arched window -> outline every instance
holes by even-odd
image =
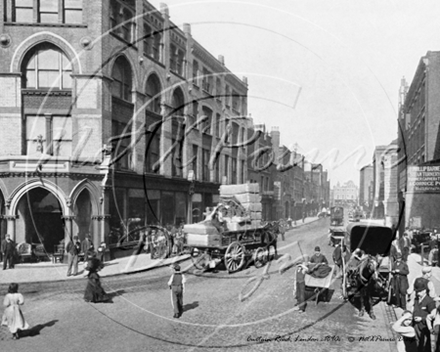
[[[146,88],[146,93],[148,101],[147,109],[157,114],[161,114],[161,84],[159,79],[155,74],[151,74],[153,75],[150,75],[147,81]]]
[[[131,102],[132,77],[131,70],[130,66],[128,62],[125,58],[121,56],[115,62],[112,73],[112,77],[114,81],[112,83],[112,95],[123,100]]]
[[[23,88],[46,89],[72,89],[72,80],[71,76],[72,72],[72,67],[70,62],[63,52],[53,45],[45,44],[37,47],[30,51],[26,56],[23,62],[22,68],[23,78]]]

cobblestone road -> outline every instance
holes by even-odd
[[[395,342],[384,341],[393,338],[385,312],[385,306],[380,304],[375,308],[378,319],[374,322],[367,317],[357,318],[357,311],[348,303],[344,303],[339,297],[339,281],[335,281],[333,296],[329,303],[309,303],[305,315],[292,311],[295,301],[292,294],[293,286],[293,269],[288,270],[281,275],[278,271],[280,265],[273,261],[267,271],[269,275],[262,279],[265,268],[256,269],[252,266],[231,276],[222,271],[197,275],[187,272],[187,290],[184,297],[185,312],[181,319],[174,319],[170,301],[170,293],[166,285],[170,272],[168,268],[162,268],[146,273],[103,279],[103,287],[115,296],[112,304],[87,304],[81,299],[87,280],[72,282],[22,285],[21,289],[27,301],[22,311],[32,327],[29,335],[17,341],[11,339],[6,329],[2,329],[1,340],[2,350],[7,351],[232,351],[358,351],[372,352],[395,350]],[[311,253],[316,244],[320,244],[324,254],[330,259],[332,250],[327,244],[328,219],[288,232],[285,242],[279,242],[280,254],[289,253],[294,256],[298,247],[294,241],[300,241],[302,251]],[[260,281],[258,288],[247,300],[239,301],[239,295],[250,291]],[[5,292],[6,285],[0,285],[1,293]]]

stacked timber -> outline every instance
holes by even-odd
[[[247,220],[245,223],[238,221],[232,217],[228,216],[223,218],[227,221],[227,226],[229,230],[239,230],[244,229],[257,228],[261,226],[262,214],[261,195],[260,197],[259,183],[246,183],[248,184],[226,185],[220,185],[220,198],[222,203],[229,205],[234,202],[238,204],[240,209],[242,210],[242,214],[237,214],[238,210],[235,210],[235,216],[241,215],[241,217]],[[230,211],[229,214],[234,213],[234,211]]]

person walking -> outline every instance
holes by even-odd
[[[2,241],[1,247],[1,251],[3,255],[3,270],[6,270],[8,265],[10,270],[14,268],[14,259],[16,252],[16,248],[15,243],[11,238],[9,234],[6,234],[5,238],[6,239]]]
[[[304,313],[307,305],[305,294],[305,275],[308,271],[307,262],[308,264],[308,256],[303,256],[303,262],[297,265],[296,275],[295,280],[295,285],[294,296],[296,296],[296,307],[294,307],[294,311],[299,311],[300,313]]]
[[[24,304],[24,299],[22,294],[18,292],[18,283],[11,283],[8,288],[8,292],[5,297],[3,304],[6,308],[3,314],[2,319],[1,326],[7,326],[12,334],[12,339],[20,339],[19,333],[21,330],[25,330],[29,328],[29,326],[24,317],[19,306]]]
[[[173,267],[173,273],[168,281],[168,285],[171,291],[171,299],[173,307],[174,313],[174,318],[179,318],[183,313],[183,295],[185,291],[185,287],[186,279],[184,275],[180,271],[180,267],[177,263]]]
[[[435,298],[436,297],[436,293],[435,288],[433,282],[429,279],[431,279],[432,271],[432,267],[426,266],[422,268],[422,277],[418,277],[426,280],[427,288],[427,293],[431,298]],[[411,308],[413,304],[414,297],[413,292],[414,294],[414,286],[415,282],[418,278],[415,278],[411,283],[407,291],[407,308]]]
[[[422,278],[416,278],[414,285],[414,290],[416,293],[416,297],[414,302],[413,317],[413,324],[415,332],[416,341],[417,347],[417,352],[431,352],[431,347],[430,332],[428,328],[427,321],[428,315],[432,316],[435,315],[435,308],[436,308],[434,300],[427,294],[427,284],[426,279]]]
[[[90,250],[94,251],[94,246],[91,240],[91,238],[90,234],[87,233],[84,240],[82,241],[81,246],[81,253],[85,254],[84,255],[84,263],[86,263],[88,262],[89,254]]]
[[[98,271],[102,269],[102,264],[99,259],[91,256],[87,263],[88,276],[88,280],[84,295],[84,300],[87,302],[97,303],[102,302],[107,302],[111,301],[111,296],[106,293],[102,287],[100,280],[100,276],[98,275]]]
[[[72,241],[71,241],[67,244],[66,249],[68,256],[68,268],[67,275],[68,277],[72,275],[72,268],[73,270],[73,276],[77,275],[78,271],[78,257],[81,249],[81,245],[79,241],[78,236],[74,236]]]
[[[396,258],[396,262],[393,263],[391,274],[393,275],[392,280],[392,285],[394,297],[394,302],[396,306],[406,310],[406,297],[407,291],[409,287],[408,278],[409,271],[407,263],[403,261],[402,254],[397,252]]]

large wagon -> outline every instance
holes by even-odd
[[[390,290],[389,285],[391,278],[392,261],[390,254],[391,243],[394,237],[393,231],[389,227],[364,223],[352,223],[347,226],[347,231],[344,242],[348,251],[353,254],[356,249],[362,249],[366,256],[363,260],[373,259],[377,262],[377,266],[375,278],[375,289],[373,293],[374,297],[383,300],[390,299]],[[343,257],[343,294],[345,298],[349,298],[350,294],[349,289],[349,275],[353,275],[353,267],[348,266]],[[354,267],[354,274],[359,276],[358,268]]]
[[[222,261],[229,274],[238,271],[250,262],[254,262],[255,266],[259,267],[275,257],[277,237],[274,225],[270,223],[263,226],[261,222],[261,207],[258,184],[222,186],[220,190],[221,202],[213,209],[206,213],[206,219],[200,223],[184,225],[185,246],[189,249],[194,266],[198,269],[203,270],[216,267]]]

